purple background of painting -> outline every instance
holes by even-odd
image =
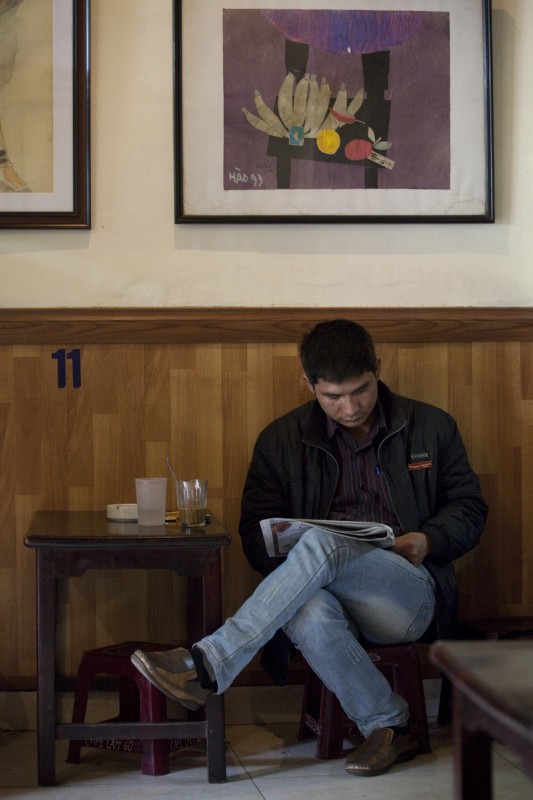
[[[450,139],[449,14],[428,11],[420,28],[411,40],[392,49],[387,99],[392,101],[389,138],[394,145],[385,155],[396,162],[393,170],[380,169],[379,188],[448,190],[450,185]],[[285,47],[283,34],[257,10],[224,10],[224,190],[255,190],[252,180],[235,184],[228,176],[239,169],[241,174],[262,176],[261,190],[277,188],[275,159],[266,155],[268,136],[250,126],[241,111],[242,106],[255,113],[254,90],[258,89],[272,110],[285,73]],[[363,168],[309,161],[292,160],[291,189],[325,188],[350,189],[363,187]],[[341,83],[345,83],[350,98],[364,85],[360,55],[338,55],[310,47],[307,71],[316,74],[319,84],[323,76],[327,78],[334,98]]]

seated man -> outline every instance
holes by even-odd
[[[182,648],[160,653],[134,652],[132,662],[159,689],[190,708],[198,707],[212,691],[223,693],[260,648],[268,643],[266,660],[279,680],[288,663],[290,640],[330,690],[335,693],[348,717],[356,722],[366,740],[348,758],[346,769],[354,775],[376,775],[416,755],[416,741],[409,731],[409,710],[405,701],[393,691],[359,642],[360,637],[380,645],[419,640],[434,620],[438,637],[449,635],[455,611],[456,591],[453,561],[478,544],[488,510],[454,420],[443,410],[393,393],[379,380],[380,366],[372,341],[365,328],[346,320],[321,322],[302,339],[300,354],[305,380],[315,399],[271,423],[258,437],[244,488],[240,529],[245,554],[253,567],[265,576],[251,597],[216,631],[195,644],[190,653]],[[270,517],[364,520],[388,523],[396,533],[395,545],[389,551],[316,528],[306,531],[284,560],[267,556],[259,522]]]

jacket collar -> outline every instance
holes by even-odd
[[[387,422],[387,427],[389,432],[393,432],[404,426],[407,421],[407,411],[405,402],[403,397],[392,392],[386,384],[378,380],[378,393],[384,409]]]

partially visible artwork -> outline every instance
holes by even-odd
[[[0,0],[0,227],[9,228],[90,227],[88,96],[89,62],[88,38],[89,22],[89,0]]]
[[[372,188],[450,189],[450,39],[449,12],[384,11],[224,10],[224,189],[231,190]],[[249,68],[242,70],[243,40],[250,49]],[[244,182],[238,177],[254,174],[255,180]],[[242,126],[241,111],[250,127]],[[266,161],[262,169],[253,166]]]
[[[0,0],[0,93],[10,82],[12,77],[16,59],[18,40],[17,35],[19,20],[16,14],[17,8],[23,0]],[[0,112],[0,193],[24,191],[28,190],[28,185],[17,173],[15,167],[9,157],[7,145],[2,126],[2,118]]]
[[[175,0],[176,38],[176,221],[493,221],[490,0],[432,0],[421,10],[402,0],[337,0],[331,8],[317,2],[212,0],[208,8],[191,0]]]

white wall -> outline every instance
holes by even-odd
[[[392,225],[175,225],[173,219],[172,0],[92,0],[92,132],[93,226],[91,231],[21,231],[0,229],[0,307],[195,306],[529,306],[533,304],[530,233],[533,220],[533,173],[531,79],[533,72],[533,0],[493,0],[493,25],[496,167],[496,224]]]

